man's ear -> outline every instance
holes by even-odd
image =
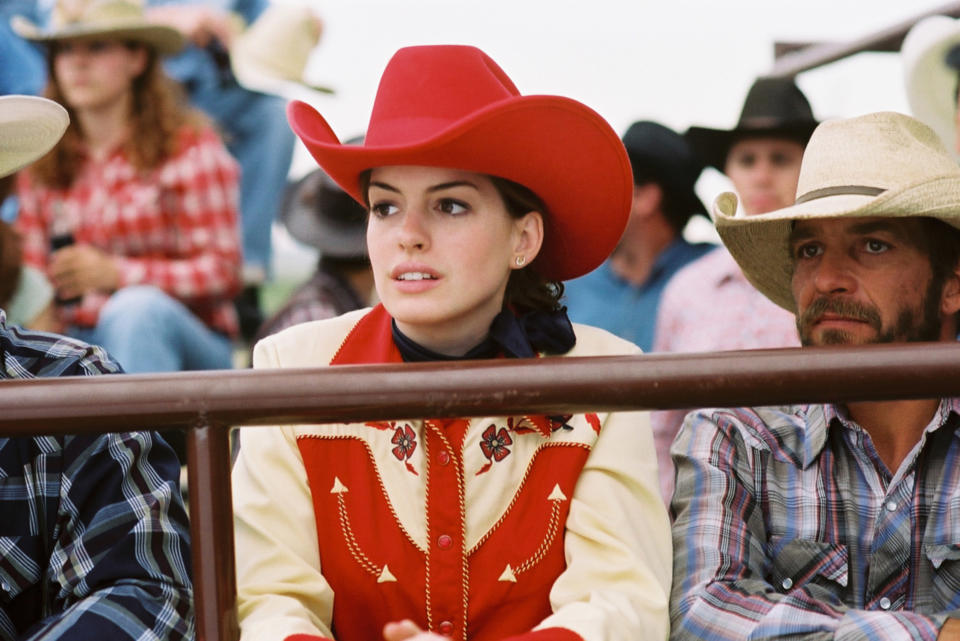
[[[953,316],[960,312],[960,263],[958,263],[951,272],[947,273],[943,286],[941,300],[941,314],[945,316]]]

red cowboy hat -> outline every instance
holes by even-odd
[[[632,173],[626,152],[616,132],[595,112],[577,101],[557,96],[521,96],[513,83],[495,62],[475,47],[446,45],[403,48],[394,55],[383,73],[363,145],[342,145],[325,120],[307,103],[292,101],[287,110],[289,122],[320,166],[352,197],[364,203],[359,181],[360,173],[379,166],[406,165],[448,167],[507,178],[534,191],[548,208],[544,244],[534,264],[540,275],[552,280],[565,280],[590,272],[612,252],[626,225],[632,198]]]

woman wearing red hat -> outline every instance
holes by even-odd
[[[234,475],[239,613],[242,639],[334,639],[354,641],[448,638],[480,641],[522,637],[564,640],[666,638],[671,556],[668,520],[658,494],[654,450],[645,413],[592,413],[569,416],[514,416],[245,429]],[[506,74],[484,53],[472,47],[440,46],[400,49],[384,72],[363,145],[341,145],[321,116],[303,102],[290,105],[289,122],[323,169],[346,191],[370,210],[366,239],[381,305],[332,319],[299,325],[259,342],[254,352],[255,367],[289,367],[457,359],[573,356],[636,353],[636,347],[598,329],[570,324],[559,302],[561,281],[590,271],[611,252],[625,225],[632,194],[632,173],[620,139],[596,113],[578,102],[557,96],[521,96]]]

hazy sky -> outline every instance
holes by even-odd
[[[733,125],[751,79],[771,68],[773,40],[850,40],[944,4],[944,0],[607,0],[314,0],[311,4],[328,24],[308,72],[314,80],[336,87],[336,97],[311,99],[341,137],[353,135],[366,126],[379,77],[389,57],[400,47],[412,44],[460,43],[477,45],[491,55],[516,83],[522,93],[552,93],[570,96],[595,108],[620,132],[635,119],[652,118],[679,129],[695,124]],[[847,115],[886,108],[905,109],[898,55],[870,54],[801,75],[799,80],[819,116]]]
[[[635,119],[654,119],[681,131],[692,124],[732,128],[752,80],[773,65],[773,41],[849,41],[949,3],[942,0],[321,0],[308,2],[326,22],[326,32],[311,60],[308,75],[313,81],[336,88],[336,96],[304,95],[325,116],[341,140],[360,133],[366,127],[379,78],[389,57],[400,47],[415,44],[472,44],[480,47],[502,66],[523,94],[544,93],[566,95],[592,106],[620,133]],[[818,117],[845,116],[886,109],[908,111],[898,54],[864,54],[798,76],[798,83],[807,94]],[[698,189],[707,201],[726,184],[706,171]],[[296,154],[292,174],[299,175],[315,166],[301,147]]]

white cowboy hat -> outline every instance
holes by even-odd
[[[52,11],[49,25],[44,29],[22,16],[13,16],[10,21],[11,28],[19,35],[28,40],[41,43],[48,43],[65,39],[107,37],[111,39],[129,40],[142,43],[151,47],[160,55],[177,53],[184,45],[186,41],[180,32],[170,27],[149,22],[145,16],[142,0],[58,0]]]
[[[712,206],[718,233],[750,282],[773,302],[792,312],[796,311],[791,286],[793,263],[789,246],[789,237],[794,221],[801,219],[848,217],[932,217],[960,229],[960,169],[932,128],[909,116],[893,112],[880,112],[848,119],[825,121],[814,131],[802,160],[795,205],[757,216],[737,215],[737,196],[730,192],[719,195]]]
[[[946,63],[947,52],[960,43],[960,21],[940,15],[923,18],[913,26],[904,39],[901,50],[907,97],[913,114],[933,128],[956,157],[956,120],[957,106],[955,98],[959,71]]]
[[[47,153],[60,139],[67,127],[69,120],[67,110],[57,103],[42,97],[15,95],[0,96],[0,177],[8,175],[27,165]]]
[[[304,79],[304,72],[311,53],[317,45],[322,32],[322,22],[308,6],[274,3],[267,7],[251,25],[234,40],[230,48],[230,57],[232,70],[238,82],[249,90],[292,98],[305,87],[311,90],[329,94],[334,92],[330,88],[310,83]]]

